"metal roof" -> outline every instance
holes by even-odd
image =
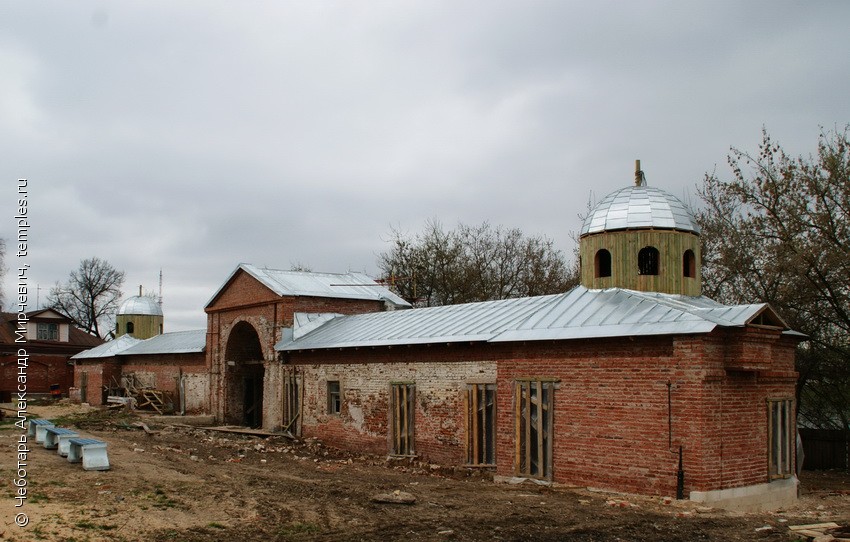
[[[262,268],[242,263],[235,269],[206,305],[210,305],[240,269],[246,272],[280,296],[305,296],[386,301],[398,308],[410,308],[409,303],[364,273],[350,272],[345,274],[292,271]]]
[[[719,326],[737,327],[745,325],[764,311],[771,310],[767,304],[725,306],[707,298],[655,293],[647,293],[621,289],[593,290],[580,286],[564,294],[458,305],[336,317],[298,338],[282,340],[275,347],[278,351],[476,341],[499,342],[549,340],[651,335],[707,333]]]
[[[73,355],[70,359],[78,360],[81,359],[90,359],[112,357],[142,341],[130,335],[123,335],[118,338],[95,347]]]
[[[163,314],[160,306],[156,299],[146,296],[133,296],[122,302],[117,312],[118,315],[151,315],[162,316]]]
[[[557,296],[534,297],[396,311],[380,312],[336,317],[309,333],[293,341],[281,341],[275,347],[279,350],[294,350],[320,348],[375,346],[488,340],[497,334],[518,324]]]
[[[608,195],[591,211],[584,221],[581,231],[581,235],[606,231],[642,228],[652,228],[680,230],[699,234],[700,230],[693,215],[678,198],[658,188],[644,185],[623,188]]]
[[[206,329],[194,330],[160,334],[140,342],[121,352],[120,355],[162,354],[197,353],[204,352],[206,344]]]

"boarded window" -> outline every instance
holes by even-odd
[[[595,256],[595,278],[610,277],[612,273],[612,266],[611,255],[609,251],[605,249],[600,249]]]
[[[515,473],[519,476],[546,479],[552,479],[553,422],[555,381],[526,380],[515,382],[515,410],[516,446]]]
[[[391,388],[391,396],[390,400],[391,406],[391,454],[404,456],[415,455],[414,446],[414,439],[415,385],[411,383],[392,383]]]
[[[341,410],[341,400],[340,381],[327,381],[327,414],[339,414]]]
[[[638,256],[639,275],[659,275],[659,252],[655,247],[647,246],[640,250]]]
[[[468,384],[467,389],[467,462],[471,465],[495,465],[495,414],[496,384]]]
[[[299,431],[298,422],[300,416],[300,405],[301,403],[299,375],[294,368],[288,367],[283,370],[282,384],[283,404],[282,426],[285,431],[290,431],[297,435]]]
[[[769,451],[769,480],[790,477],[793,472],[792,437],[793,433],[792,414],[792,400],[788,399],[768,400],[768,429]]]

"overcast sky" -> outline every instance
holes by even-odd
[[[730,146],[755,151],[764,128],[792,155],[813,153],[819,132],[850,123],[850,1],[570,2],[501,1],[173,2],[3,2],[0,6],[0,168],[7,219],[0,218],[0,234],[10,246],[16,235],[13,204],[17,179],[29,179],[31,288],[40,287],[39,300],[85,258],[97,256],[126,272],[125,295],[157,290],[161,268],[167,332],[205,327],[204,304],[241,261],[284,270],[301,263],[317,271],[378,273],[376,262],[392,226],[414,234],[431,218],[449,226],[486,221],[550,237],[569,258],[586,204],[633,182],[634,159],[641,159],[649,183],[696,205],[696,189],[707,171],[729,178],[726,159]],[[5,277],[6,307],[14,294],[13,268]],[[18,264],[10,249],[5,266]]]

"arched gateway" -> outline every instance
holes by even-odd
[[[252,427],[262,427],[264,367],[263,355],[258,333],[250,323],[241,321],[234,326],[228,337],[225,352],[225,387],[226,391],[225,418],[227,423]]]

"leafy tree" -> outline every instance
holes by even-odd
[[[792,328],[809,335],[810,341],[799,348],[796,367],[800,375],[797,393],[800,420],[817,427],[850,429],[850,256],[850,143],[846,129],[820,133],[816,156],[791,158],[763,130],[763,140],[756,155],[733,148],[728,158],[732,173],[732,180],[722,181],[715,174],[707,175],[699,194],[706,205],[696,216],[702,228],[705,260],[703,268],[704,290],[708,296],[730,303],[767,301],[783,316]]]
[[[105,338],[112,329],[111,323],[117,310],[125,275],[123,271],[119,271],[106,261],[95,257],[81,261],[78,269],[71,272],[67,284],[57,283],[48,296],[48,306],[66,315],[80,328],[92,334]]]
[[[564,292],[578,282],[578,275],[565,262],[561,252],[555,249],[551,240],[544,237],[526,237],[520,230],[492,226],[486,222],[478,226],[459,225],[455,230],[447,231],[438,221],[428,221],[423,232],[411,237],[396,230],[391,230],[390,249],[380,255],[378,265],[399,295],[420,305],[432,306],[539,295]]]

